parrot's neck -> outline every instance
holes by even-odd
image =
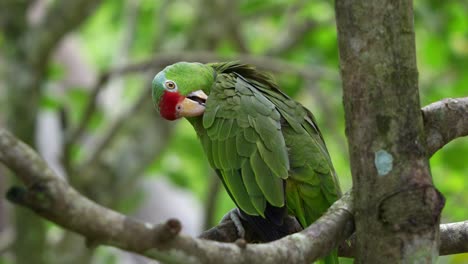
[[[190,117],[186,118],[192,125],[194,128],[198,136],[200,137],[205,134],[205,130],[203,126],[203,115],[195,117]]]
[[[201,78],[202,76],[205,81],[199,87],[208,95],[210,94],[211,90],[212,87],[215,82],[217,75],[217,73],[214,68],[208,65],[204,64],[203,63],[200,74],[199,75]]]

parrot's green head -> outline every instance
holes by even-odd
[[[162,117],[168,120],[174,120],[183,117],[193,117],[202,115],[205,109],[205,105],[209,91],[214,82],[215,76],[215,72],[213,68],[205,64],[197,63],[180,62],[169,66],[155,76],[152,82],[152,97],[154,103]]]

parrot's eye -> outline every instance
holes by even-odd
[[[177,87],[175,83],[175,82],[169,80],[165,82],[165,87],[170,90],[172,90],[176,88]]]

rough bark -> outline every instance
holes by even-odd
[[[378,263],[384,260],[388,263],[431,263],[438,256],[439,242],[439,216],[445,200],[432,184],[428,162],[422,115],[420,109],[418,86],[418,74],[416,64],[412,1],[404,0],[391,1],[387,0],[368,1],[364,0],[336,0],[336,9],[341,71],[343,84],[346,125],[355,198],[356,248],[356,263]]]

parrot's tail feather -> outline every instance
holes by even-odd
[[[262,242],[267,242],[276,240],[288,235],[291,231],[289,226],[285,223],[284,219],[287,215],[287,211],[286,207],[275,207],[268,204],[267,205],[265,212],[266,219],[260,216],[253,216],[247,214],[241,210],[239,210],[241,213],[241,218],[246,221],[257,234],[261,238]]]

